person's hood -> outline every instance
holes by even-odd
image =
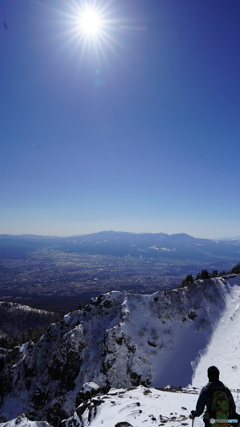
[[[221,390],[225,390],[225,388],[224,384],[220,381],[212,381],[214,382],[209,382],[206,387],[212,391]]]

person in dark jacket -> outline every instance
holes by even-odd
[[[224,385],[219,379],[219,372],[218,368],[214,366],[210,366],[207,372],[209,381],[207,385],[203,387],[201,391],[196,405],[196,409],[191,411],[190,418],[193,419],[197,417],[201,416],[206,406],[206,411],[210,412],[211,408],[212,396],[214,391],[223,390],[226,392],[228,400],[232,415],[230,419],[236,419],[240,422],[240,416],[236,412],[236,406],[232,394],[228,388],[224,386]],[[206,427],[211,426],[210,421],[203,417]]]

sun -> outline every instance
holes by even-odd
[[[61,48],[69,51],[69,58],[78,57],[78,63],[82,65],[85,59],[97,59],[98,62],[103,59],[108,60],[109,55],[119,56],[119,50],[123,48],[121,40],[123,18],[119,17],[117,13],[117,8],[112,6],[112,0],[61,0],[66,3],[62,12],[58,12],[60,18],[59,21],[62,29],[60,35],[62,42]]]
[[[106,23],[103,11],[102,9],[98,8],[96,4],[89,5],[85,4],[85,5],[81,7],[78,11],[77,22],[78,32],[83,39],[88,40],[94,40],[94,41],[102,39],[105,33],[106,27]]]
[[[92,8],[88,7],[81,11],[79,18],[79,27],[80,31],[85,37],[94,38],[100,36],[101,33],[103,28],[103,20],[100,13],[96,8]]]
[[[69,24],[71,24],[71,28],[69,32],[71,38],[76,44],[76,49],[79,53],[79,60],[81,61],[84,55],[96,55],[96,57],[100,58],[100,56],[107,58],[108,53],[110,52],[115,54],[119,46],[118,37],[120,23],[118,18],[115,17],[114,10],[111,6],[111,0],[82,0],[81,3],[74,0],[72,11],[69,15],[70,19]]]

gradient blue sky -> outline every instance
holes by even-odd
[[[106,0],[93,3],[101,9],[106,22],[105,37],[96,43],[84,40],[76,30],[76,11],[84,2],[73,0],[1,0],[0,5],[0,163],[0,233],[20,234],[24,233],[64,235],[83,234],[109,229],[138,232],[188,233],[196,237],[215,237],[240,235],[239,159],[240,149],[240,0]]]

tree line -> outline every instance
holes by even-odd
[[[55,313],[42,310],[31,309],[30,307],[24,309],[24,307],[15,303],[5,302],[0,302],[0,347],[7,348],[11,348],[15,346],[31,340],[35,341],[41,336],[49,325],[49,324],[59,320],[60,316]]]
[[[192,283],[196,280],[200,280],[200,279],[204,280],[212,278],[219,277],[223,276],[227,274],[240,274],[240,263],[239,263],[234,267],[230,270],[231,271],[225,272],[226,271],[218,272],[217,270],[213,270],[211,273],[207,271],[209,270],[204,269],[199,273],[197,274],[195,280],[194,277],[191,275],[193,274],[188,274],[185,279],[181,282],[180,287],[184,287]]]

